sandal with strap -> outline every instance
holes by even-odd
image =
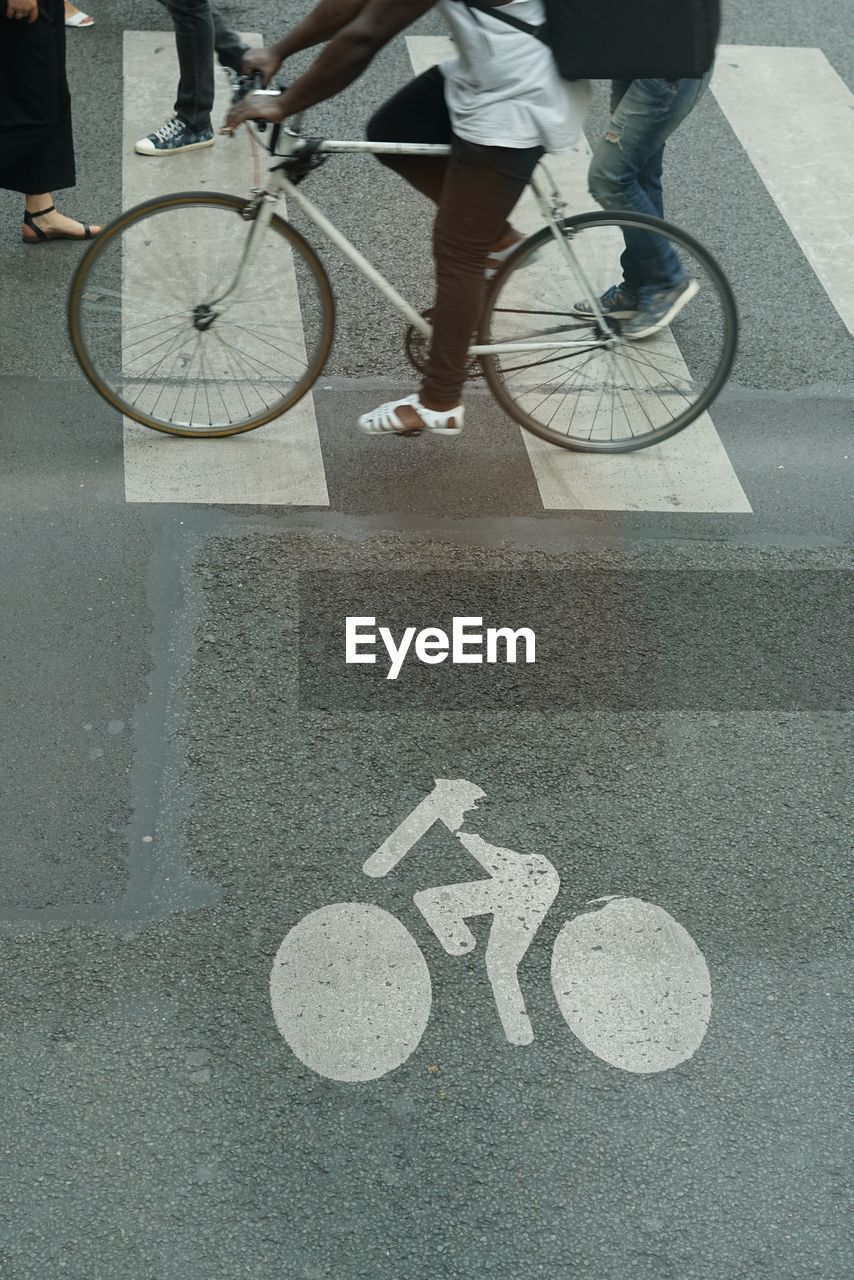
[[[45,231],[36,225],[35,220],[55,211],[55,204],[35,213],[25,210],[24,215],[24,225],[34,233],[33,237],[22,233],[22,239],[25,244],[33,245],[54,240],[72,240],[79,241],[93,239],[95,235],[90,224],[83,222],[83,235],[78,235],[57,231]]]
[[[358,420],[358,426],[364,432],[375,435],[387,435],[410,436],[419,435],[425,430],[449,436],[460,436],[463,424],[464,410],[462,405],[443,412],[428,409],[420,403],[418,395],[414,394],[399,400],[384,403],[374,410],[361,416]],[[423,425],[419,427],[408,427],[401,421],[395,410],[403,406],[412,406]]]
[[[64,24],[66,27],[87,29],[95,25],[95,20],[87,14],[80,10],[76,10],[71,14],[64,17]]]

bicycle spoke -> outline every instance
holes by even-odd
[[[261,370],[271,372],[275,374],[278,372],[273,366],[252,355],[233,344],[226,343],[220,334],[220,341],[242,359],[257,364]],[[285,379],[279,379],[281,382]]]
[[[652,370],[667,381],[677,392],[677,394],[685,394],[679,390],[678,386],[669,375],[647,359],[640,355],[635,354],[630,350],[625,352],[625,358],[633,361],[637,364]]]
[[[532,412],[536,412],[540,406],[550,399],[558,388],[552,388],[534,407]],[[544,384],[538,384],[537,390],[543,386],[550,387],[552,383],[556,382],[560,375],[555,375],[555,377],[549,380]],[[581,372],[581,365],[574,371],[575,375],[584,379],[584,375]],[[590,382],[591,386],[597,385],[592,378],[585,380]],[[593,359],[594,355],[588,356],[588,361]]]
[[[124,341],[125,350],[130,350],[144,342],[148,342],[166,332],[173,331],[179,326],[174,324],[162,330],[158,334],[150,335],[137,339],[133,342]],[[142,325],[132,326],[135,328],[146,327],[151,324],[172,318],[172,316],[158,317],[158,321],[147,321]],[[173,317],[181,316],[181,320],[184,321],[188,318],[180,313],[172,313]],[[125,330],[126,334],[131,330]]]
[[[190,413],[190,420],[192,423],[195,419],[195,410],[198,397],[200,383],[198,379],[195,384],[194,391],[193,401]],[[201,352],[199,352],[200,358],[200,372],[203,372],[203,356]],[[198,344],[197,342],[197,352],[198,350]]]
[[[175,407],[173,407],[173,415],[175,414],[178,403],[189,378],[190,373],[192,369],[193,352],[188,359],[186,372],[175,402]],[[157,399],[152,407],[152,412],[155,412],[158,404],[168,383],[164,381]],[[197,350],[201,335],[196,331],[196,350]],[[180,354],[179,351],[176,355]]]
[[[234,381],[243,402],[247,417],[252,416],[245,398],[241,382],[239,378],[235,378]],[[214,330],[213,337],[221,346],[225,347],[220,337]],[[231,358],[226,348],[226,359],[231,363]]]
[[[186,345],[186,341],[175,340],[176,342],[151,368],[150,374],[133,403],[138,404],[139,400],[142,395],[149,387],[154,379],[156,373],[160,368],[166,359],[173,355],[177,355]],[[143,378],[147,371],[143,371]]]
[[[247,329],[245,326],[240,325],[233,321],[227,321],[231,326],[247,334],[251,337],[257,337],[266,345],[270,347],[275,351],[291,359],[296,363],[304,363],[304,357],[296,355],[284,348],[279,346],[252,330]]]
[[[204,367],[205,356],[204,345],[200,350],[201,380],[204,391],[205,399],[207,407],[207,420],[209,425],[212,421],[212,417],[208,389],[208,381],[205,375],[205,365]]]
[[[185,329],[181,326],[170,332],[168,336],[161,342],[147,351],[140,354],[139,359],[144,360],[150,355],[159,350],[164,346],[168,346],[172,339],[179,336]],[[157,360],[140,372],[142,377],[157,364]],[[191,332],[195,333],[195,329]]]
[[[124,347],[126,358],[134,346],[138,346],[145,342],[150,343],[154,341],[154,345],[149,346],[146,350],[138,353],[130,358],[132,360],[143,360],[158,349],[163,344],[155,340],[162,337],[167,342],[186,327],[184,323],[180,323],[158,333],[139,340],[133,344]]]

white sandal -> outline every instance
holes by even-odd
[[[361,416],[358,420],[358,426],[364,433],[380,435],[420,435],[425,429],[437,434],[456,436],[461,434],[464,418],[464,409],[462,405],[447,411],[441,412],[428,409],[420,403],[418,395],[414,394],[399,400],[382,404],[374,410]],[[409,427],[402,423],[395,410],[404,405],[412,406],[423,423],[422,427]]]
[[[84,12],[77,10],[73,15],[64,18],[65,27],[88,28],[95,25],[94,19]]]

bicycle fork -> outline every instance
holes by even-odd
[[[249,271],[260,250],[261,244],[272,219],[278,196],[265,191],[257,191],[242,214],[251,224],[236,271],[231,282],[222,294],[206,303],[200,304],[195,310],[195,323],[197,328],[209,328],[219,313],[213,310],[236,292],[243,278]]]
[[[376,879],[389,874],[437,821],[447,827],[486,871],[488,878],[418,891],[413,901],[447,953],[455,957],[473,951],[477,941],[465,921],[483,915],[493,916],[485,958],[486,969],[505,1036],[511,1044],[529,1045],[534,1037],[518,978],[518,968],[560,888],[560,879],[553,865],[541,855],[526,855],[492,845],[477,836],[459,831],[465,815],[486,793],[466,780],[437,779],[433,791],[406,817],[363,866],[364,873]]]

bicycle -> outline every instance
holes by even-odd
[[[313,247],[275,208],[284,195],[329,239],[408,322],[406,350],[413,367],[422,371],[431,334],[429,314],[417,311],[304,194],[300,185],[313,170],[336,154],[448,155],[447,146],[327,140],[302,136],[300,117],[288,128],[274,126],[268,150],[276,160],[265,184],[245,199],[225,193],[188,192],[155,198],[126,211],[102,231],[79,263],[69,294],[69,326],[75,354],[88,381],[119,413],[148,427],[182,437],[223,437],[259,428],[293,408],[319,378],[332,346],[336,305],[328,275]],[[726,381],[736,353],[737,317],[732,290],[715,258],[692,237],[663,220],[632,213],[597,212],[567,217],[559,191],[536,172],[531,184],[546,225],[522,241],[491,281],[476,341],[470,346],[470,373],[480,370],[497,403],[524,429],[557,446],[589,452],[622,453],[655,444],[681,431],[708,408]],[[598,299],[612,280],[626,236],[657,236],[673,245],[700,292],[666,330],[632,343],[622,336],[622,318],[602,315]]]
[[[270,973],[270,999],[277,1028],[298,1059],[317,1074],[344,1084],[376,1080],[401,1066],[417,1048],[429,1022],[433,985],[426,959],[412,934],[394,915],[371,903],[336,903],[310,912],[284,936]],[[705,1036],[711,1016],[711,981],[707,964],[696,942],[665,910],[634,897],[598,898],[561,927],[552,949],[551,982],[560,1012],[572,1032],[597,1058],[635,1075],[668,1071],[694,1056]],[[466,921],[485,915],[493,917],[484,960],[504,1034],[510,1045],[531,1045],[534,1034],[519,981],[519,966],[559,892],[560,877],[549,859],[494,846],[461,828],[465,816],[486,793],[467,780],[436,779],[433,789],[364,863],[363,872],[374,879],[387,876],[438,821],[454,834],[485,871],[488,878],[416,891],[413,902],[447,954],[458,957],[474,950],[477,942]]]

